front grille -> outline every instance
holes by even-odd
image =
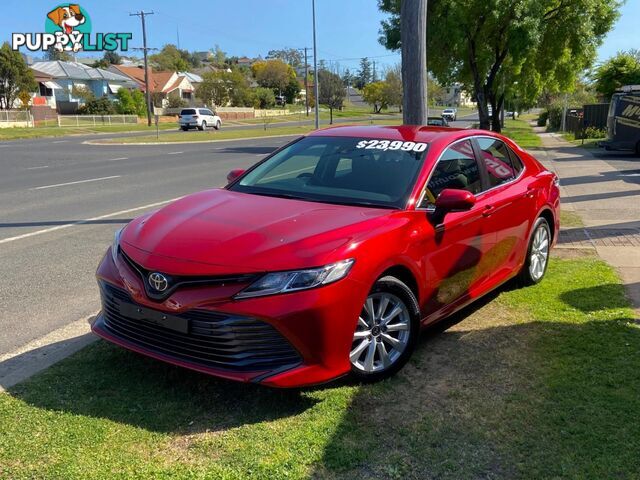
[[[257,371],[278,369],[298,364],[301,360],[299,354],[274,327],[257,319],[229,315],[201,310],[194,310],[178,315],[170,315],[135,304],[128,293],[109,284],[100,282],[104,324],[109,333],[126,341],[150,350],[178,359],[203,366],[234,371]],[[168,318],[173,321],[171,329],[160,325],[151,317]],[[132,309],[141,313],[135,317],[131,314]],[[175,327],[176,323],[186,326],[182,330]]]
[[[175,290],[179,288],[199,286],[218,286],[248,284],[252,282],[258,278],[259,274],[246,274],[219,276],[179,276],[163,274],[168,280],[170,286],[167,290],[160,292],[151,287],[148,280],[149,275],[152,271],[145,268],[138,264],[125,253],[123,249],[119,247],[118,253],[125,261],[140,277],[146,293],[151,300],[158,301],[163,301],[171,295]]]

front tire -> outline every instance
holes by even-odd
[[[355,331],[350,354],[351,374],[355,379],[365,382],[375,382],[391,376],[401,369],[408,360],[415,348],[419,332],[419,307],[415,295],[404,283],[392,276],[387,276],[377,280],[364,303]]]
[[[546,272],[548,265],[551,242],[551,232],[549,224],[545,218],[541,217],[537,219],[534,225],[527,252],[527,256],[523,266],[518,276],[519,283],[524,286],[534,285],[540,282],[543,278]]]
[[[220,130],[221,126],[221,124],[219,120],[217,123],[216,121],[216,124],[214,128],[216,130]]]
[[[200,131],[205,131],[207,127],[207,125],[206,121],[203,121],[200,127],[198,127]]]
[[[640,141],[638,141],[636,145],[635,152],[636,156],[639,156],[640,158]]]

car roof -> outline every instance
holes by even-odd
[[[317,130],[308,134],[310,136],[325,136],[346,137],[396,140],[432,143],[438,140],[444,141],[453,140],[473,135],[496,135],[491,132],[483,130],[477,130],[449,127],[408,125],[388,126],[349,125],[347,126],[336,126]]]

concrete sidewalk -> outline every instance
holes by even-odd
[[[538,131],[544,148],[532,152],[547,168],[557,173],[560,179],[563,210],[575,212],[583,221],[585,227],[563,227],[559,239],[559,248],[581,248],[594,249],[600,257],[616,268],[624,284],[628,296],[640,319],[640,189],[635,181],[629,181],[636,173],[625,173],[615,168],[598,156],[563,139],[560,135]],[[640,158],[637,164],[630,163],[631,168],[640,167]]]

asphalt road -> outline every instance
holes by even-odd
[[[215,143],[147,146],[94,146],[81,143],[89,137],[75,136],[60,138],[0,142],[0,302],[0,354],[10,352],[56,329],[88,316],[99,310],[99,298],[94,273],[100,259],[111,242],[114,232],[133,218],[168,201],[196,191],[225,185],[227,173],[234,168],[246,168],[293,137],[251,140],[233,140]],[[455,124],[465,127],[472,118]]]

